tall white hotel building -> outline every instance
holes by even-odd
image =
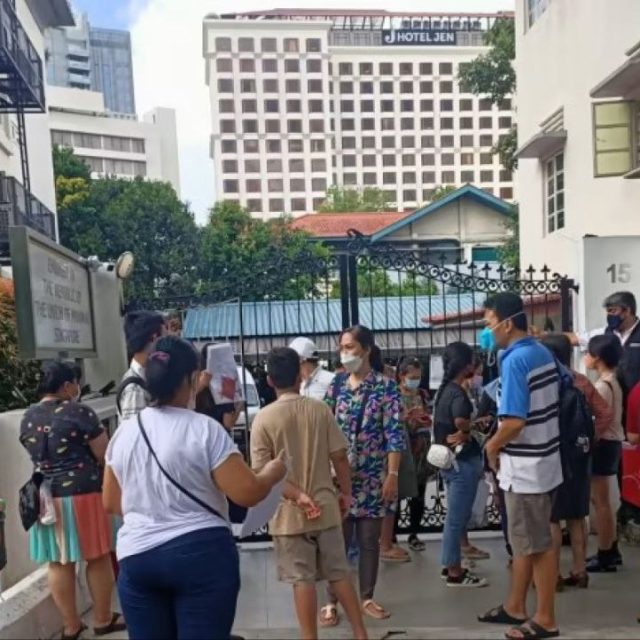
[[[375,187],[383,189],[398,211],[411,210],[429,201],[434,187],[471,183],[509,201],[513,196],[511,173],[504,171],[491,148],[500,136],[511,129],[513,113],[510,99],[498,107],[489,101],[460,91],[457,79],[459,67],[486,51],[482,35],[496,19],[513,19],[513,14],[399,14],[381,10],[275,10],[205,17],[203,30],[206,77],[210,91],[212,120],[211,153],[214,160],[217,199],[237,200],[257,216],[267,218],[288,214],[296,216],[318,210],[330,185],[358,188]]]

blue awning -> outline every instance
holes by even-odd
[[[245,337],[290,336],[304,335],[313,336],[337,334],[342,330],[341,299],[336,299],[245,302],[242,306],[242,332],[240,325],[239,303],[235,302],[191,309],[187,310],[183,331],[184,338],[194,340],[238,338],[241,334]],[[445,318],[450,318],[452,322],[457,322],[460,316],[467,316],[474,311],[480,312],[486,296],[482,293],[470,293],[409,297],[361,298],[359,302],[360,323],[369,327],[375,332],[422,331],[430,329],[429,318],[441,325]]]

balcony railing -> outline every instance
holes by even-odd
[[[16,14],[13,4],[10,0],[0,0],[0,112],[14,112],[20,107],[26,112],[45,112],[45,99],[42,60],[26,33]]]
[[[56,241],[55,214],[33,196],[26,193],[22,185],[14,178],[7,176],[0,172],[0,262],[6,262],[10,256],[9,247],[9,226],[27,226]],[[31,203],[31,213],[27,214],[27,197]]]

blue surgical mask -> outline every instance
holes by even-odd
[[[621,325],[623,321],[622,317],[616,314],[607,314],[607,328],[613,331],[618,330]]]
[[[416,390],[419,388],[420,384],[420,380],[418,379],[410,379],[406,378],[404,382],[404,387],[409,390]]]
[[[484,351],[489,352],[493,352],[497,347],[495,336],[493,329],[489,327],[485,327],[479,334],[479,342],[480,348]]]

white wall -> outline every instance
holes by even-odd
[[[159,153],[161,168],[161,173],[174,187],[179,196],[180,194],[180,176],[176,113],[174,109],[158,107],[143,115],[143,121],[152,125],[152,137],[157,139],[159,147]]]
[[[469,198],[463,198],[449,204],[435,212],[424,216],[409,227],[404,228],[391,236],[390,239],[411,238],[418,240],[454,239],[462,243],[489,244],[500,243],[504,241],[506,233],[504,225],[507,217]]]
[[[587,9],[583,0],[551,0],[548,9],[529,30],[525,30],[525,0],[518,0],[516,28],[517,37],[516,66],[518,77],[517,113],[520,145],[540,131],[540,123],[560,108],[564,108],[564,126],[567,131],[565,154],[565,228],[550,235],[544,234],[544,183],[541,163],[535,159],[520,160],[516,181],[516,198],[520,205],[522,263],[539,267],[546,263],[554,270],[582,281],[582,236],[587,235],[640,235],[640,180],[626,180],[621,177],[593,178],[592,101],[590,91],[626,60],[625,52],[640,40],[640,4],[635,0],[590,0]]]
[[[156,109],[145,116],[144,121],[128,118],[107,116],[102,93],[77,89],[57,87],[50,87],[49,124],[51,130],[145,139],[145,153],[115,151],[102,148],[73,148],[77,154],[86,157],[119,160],[131,160],[146,163],[146,175],[147,179],[167,181],[171,183],[179,194],[180,186],[175,112],[171,109]]]

